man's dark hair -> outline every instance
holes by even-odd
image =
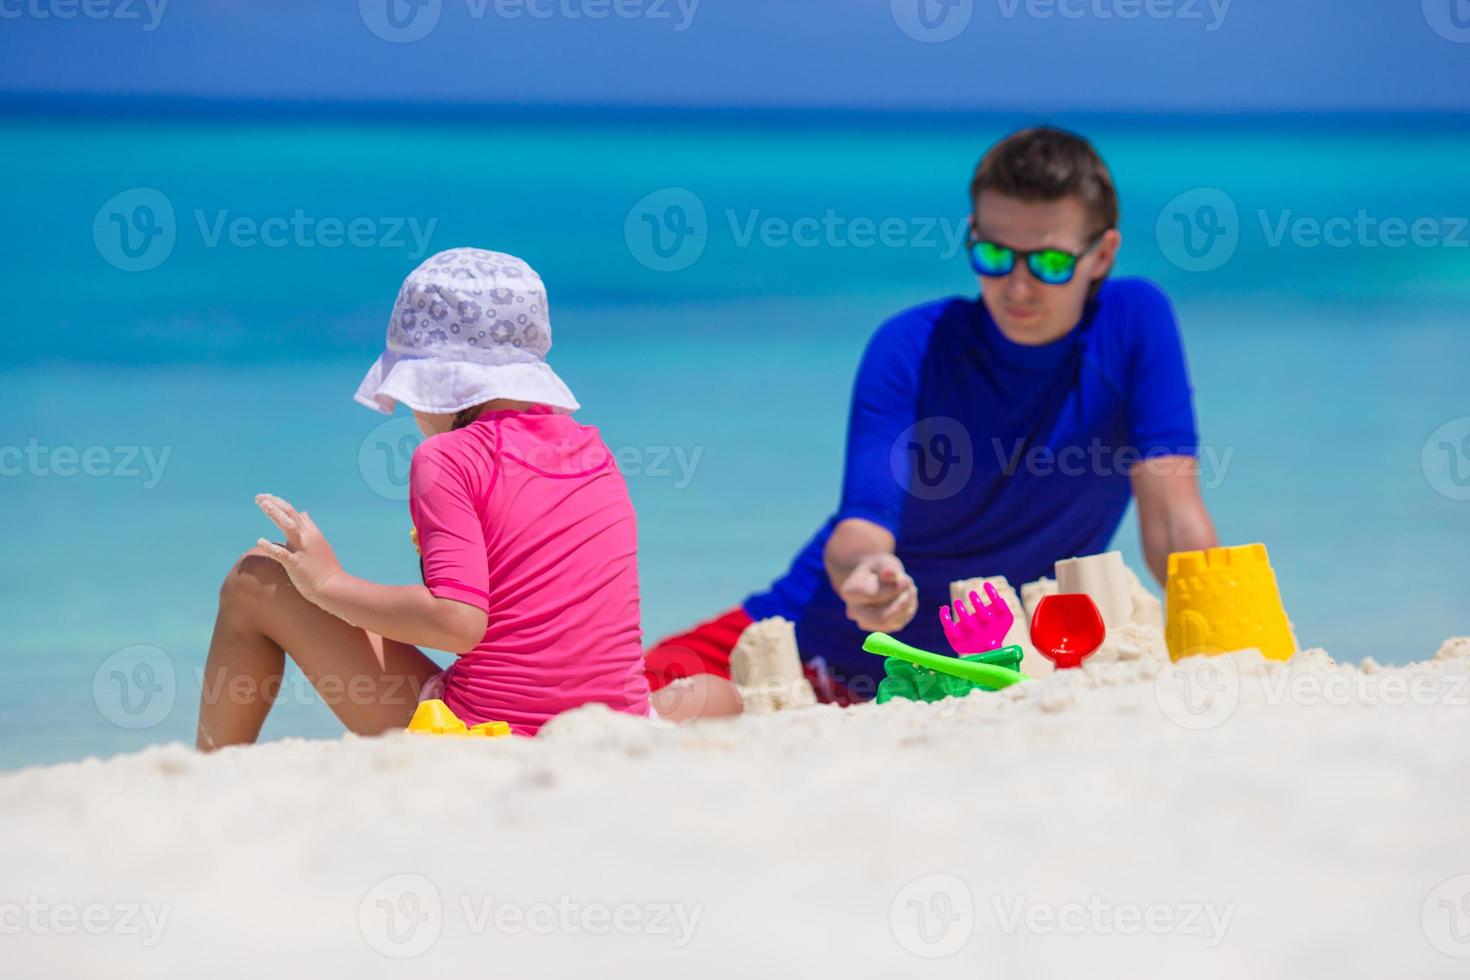
[[[1035,127],[1016,132],[993,146],[978,164],[971,185],[971,202],[976,202],[981,192],[988,190],[1023,201],[1052,202],[1069,197],[1076,197],[1096,219],[1096,233],[1117,227],[1119,214],[1118,198],[1110,172],[1099,154],[1087,140],[1071,132],[1051,127]]]

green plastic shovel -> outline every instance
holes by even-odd
[[[864,641],[863,648],[866,652],[885,657],[893,657],[996,690],[1000,690],[1031,678],[1021,672],[995,665],[965,660],[933,653],[912,647],[885,633],[871,633]]]

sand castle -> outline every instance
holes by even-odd
[[[1059,560],[1054,565],[1057,592],[1061,594],[1085,594],[1092,598],[1108,627],[1115,627],[1132,621],[1132,600],[1126,566],[1120,551],[1110,551],[1102,554]]]
[[[1136,574],[1123,562],[1121,552],[1113,551],[1102,554],[1062,560],[1055,563],[1056,578],[1044,578],[1022,585],[1019,600],[1005,576],[960,580],[950,584],[952,600],[966,602],[970,590],[981,591],[985,582],[990,582],[1011,607],[1017,619],[1004,642],[1021,646],[1025,654],[1020,669],[1034,678],[1052,673],[1055,667],[1034,648],[1029,637],[1030,618],[1043,597],[1061,592],[1087,593],[1098,605],[1109,633],[1102,647],[1088,660],[1092,663],[1166,658],[1163,603],[1145,587]]]
[[[760,714],[813,705],[817,700],[810,682],[806,679],[798,653],[793,623],[781,617],[772,617],[752,624],[743,631],[730,656],[732,679],[740,691],[745,711]]]
[[[1263,544],[1171,554],[1169,561],[1167,629],[1164,603],[1147,589],[1117,551],[1056,561],[1055,576],[1023,584],[1019,594],[1004,576],[978,577],[950,583],[951,600],[971,609],[969,594],[992,584],[1015,618],[1002,644],[1021,648],[1020,670],[1034,678],[1049,675],[1056,669],[1030,642],[1030,620],[1043,597],[1059,593],[1085,593],[1095,601],[1107,627],[1107,639],[1088,662],[1096,664],[1135,661],[1165,662],[1195,653],[1216,653],[1256,648],[1269,659],[1288,660],[1297,649]],[[732,676],[750,713],[768,713],[817,703],[801,667],[793,623],[778,617],[753,624],[743,632],[731,655]]]

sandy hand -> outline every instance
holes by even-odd
[[[318,598],[325,583],[343,571],[328,541],[306,512],[298,512],[289,502],[270,494],[258,494],[255,498],[257,505],[286,536],[284,544],[261,538],[256,543],[263,553],[281,564],[299,593],[314,604],[321,605]]]
[[[917,588],[905,571],[901,560],[892,554],[877,554],[860,560],[837,591],[846,604],[846,615],[863,629],[872,632],[895,632],[907,626],[917,610]]]

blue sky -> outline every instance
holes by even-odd
[[[0,0],[0,92],[431,102],[801,106],[1077,111],[1470,110],[1470,0],[249,0]]]

